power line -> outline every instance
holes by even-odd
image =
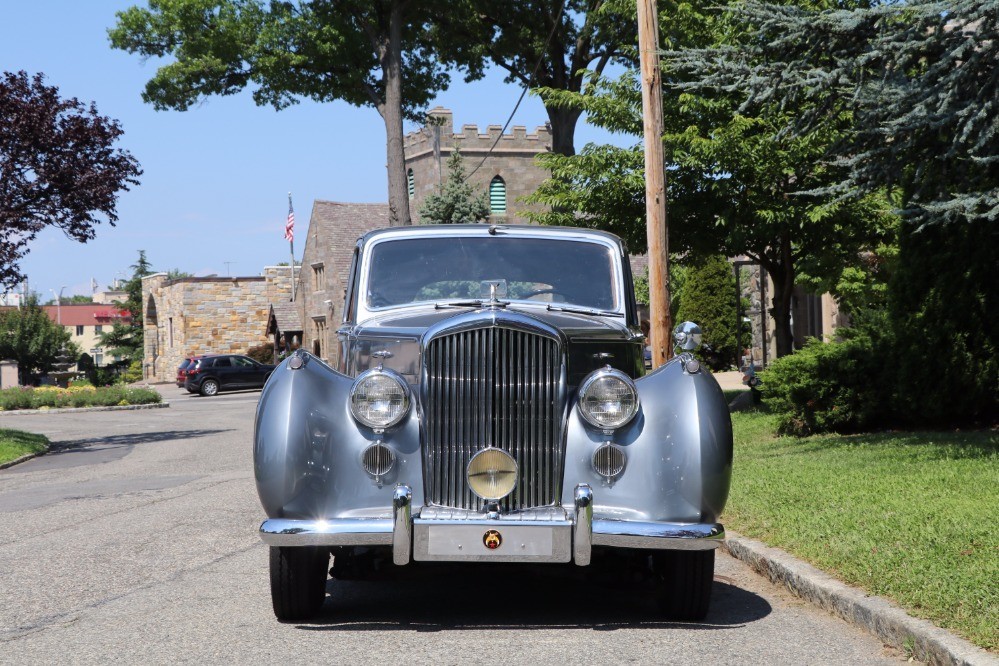
[[[541,65],[546,54],[551,41],[560,24],[560,20],[566,4],[562,3],[554,22],[553,27],[545,43],[544,47],[534,68],[519,98],[502,129],[500,133],[486,154],[479,163],[465,178],[463,182],[466,182],[480,169],[491,154],[506,131],[513,118],[530,87]]]

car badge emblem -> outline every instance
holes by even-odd
[[[488,530],[483,537],[483,542],[486,548],[492,550],[498,549],[502,542],[502,535],[496,530]]]

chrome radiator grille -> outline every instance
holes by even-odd
[[[558,497],[563,461],[562,417],[565,399],[562,387],[562,362],[559,342],[549,337],[512,329],[492,327],[442,335],[429,341],[424,354],[425,374],[424,398],[425,444],[423,448],[426,498],[429,504],[478,510],[484,503],[469,490],[466,477],[466,466],[475,453],[490,446],[502,449],[513,455],[520,469],[519,483],[513,493],[499,504],[506,511],[554,504]]]

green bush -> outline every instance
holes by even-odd
[[[737,363],[737,333],[739,324],[736,303],[736,284],[731,264],[722,255],[714,255],[688,266],[678,305],[676,322],[691,321],[699,325],[703,334],[703,346],[699,354],[704,362],[714,371],[725,371]]]
[[[264,344],[249,348],[246,353],[247,356],[261,363],[268,364],[272,364],[273,362],[274,347],[270,344]]]
[[[885,407],[891,397],[890,368],[885,366],[879,343],[866,332],[854,331],[849,338],[835,342],[825,343],[813,338],[800,350],[793,354],[775,360],[762,375],[766,405],[778,415],[779,433],[800,436],[824,432],[856,432],[880,425],[886,418]]]
[[[95,388],[75,385],[73,389],[61,389],[53,387],[16,387],[0,391],[0,411],[24,409],[57,408],[70,408],[158,403],[162,401],[160,394],[150,389],[130,388],[120,385]]]

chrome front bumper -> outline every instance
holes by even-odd
[[[405,565],[412,559],[421,561],[570,562],[582,566],[589,565],[593,546],[640,549],[683,550],[708,550],[716,548],[724,541],[724,527],[719,523],[677,523],[593,519],[593,492],[586,483],[575,487],[573,516],[561,509],[543,510],[522,515],[495,518],[480,514],[425,509],[415,520],[412,515],[412,492],[408,486],[399,485],[393,494],[393,518],[369,519],[303,520],[271,519],[264,521],[260,528],[261,539],[272,546],[392,546],[394,564]],[[495,529],[506,533],[513,550],[486,552],[479,545],[477,535],[484,530]]]

